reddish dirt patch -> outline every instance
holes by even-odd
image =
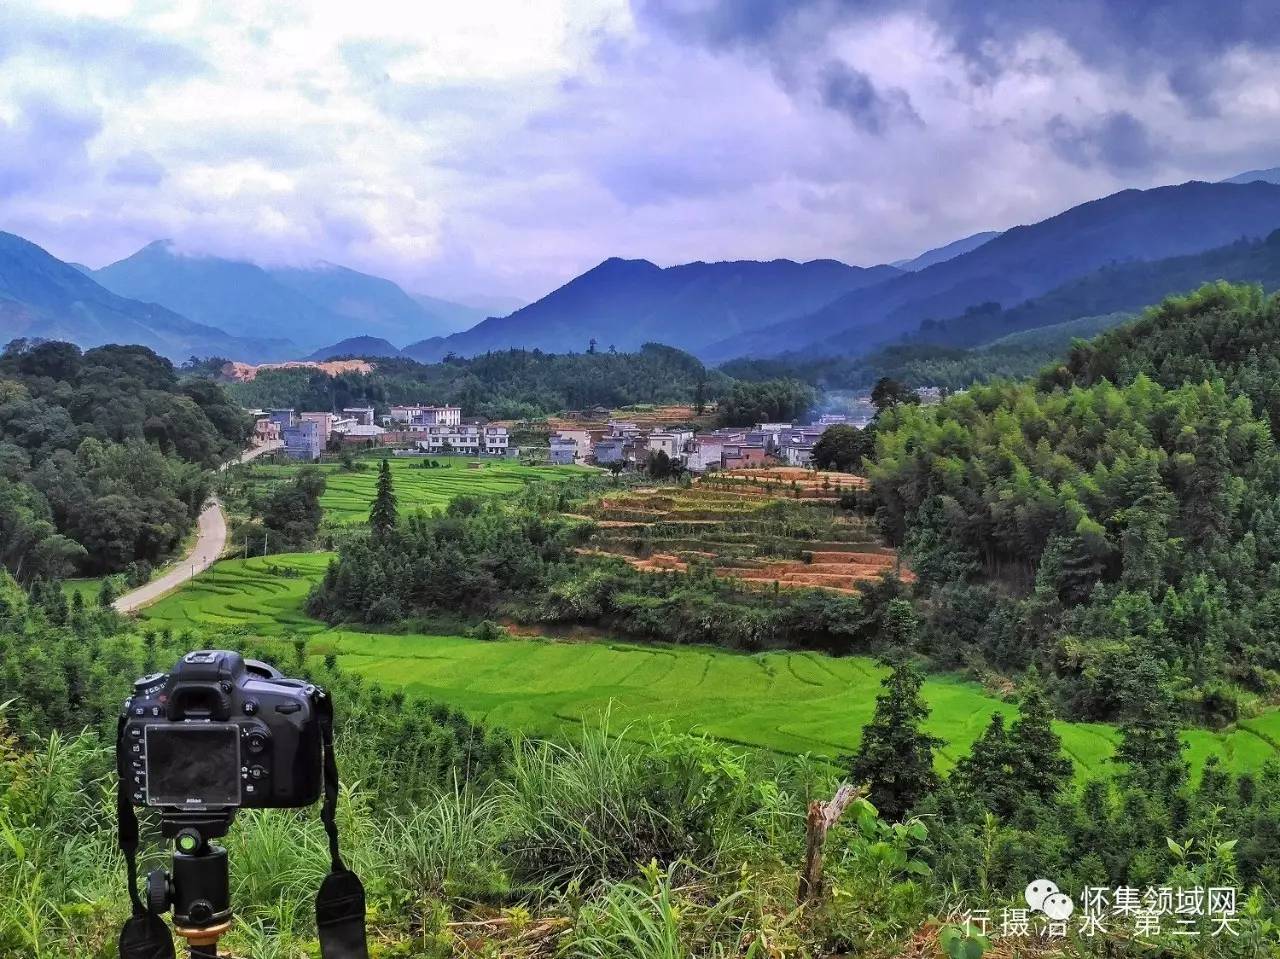
[[[242,382],[248,382],[254,380],[259,372],[267,370],[297,368],[312,368],[325,373],[331,377],[348,372],[369,373],[374,369],[374,365],[364,360],[341,360],[337,361],[289,361],[254,365],[236,361],[225,363],[220,372],[224,379]]]

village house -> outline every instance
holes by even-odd
[[[594,451],[594,438],[591,431],[584,429],[562,429],[556,431],[550,439],[550,449],[549,461],[554,464],[567,465],[584,462],[592,456]]]
[[[723,469],[733,469],[756,468],[768,465],[770,457],[769,452],[762,443],[743,442],[734,444],[726,443],[723,448],[721,464]]]
[[[655,430],[650,433],[647,440],[646,449],[647,453],[652,454],[663,451],[671,461],[683,463],[688,453],[688,445],[693,439],[693,430],[681,429],[679,430]]]
[[[280,431],[284,444],[284,453],[288,458],[307,461],[314,461],[319,459],[324,448],[321,423],[315,419],[297,419],[293,424]]]
[[[634,461],[634,446],[633,441],[621,436],[610,436],[601,438],[595,443],[593,456],[597,465],[608,466],[615,463],[626,464]]]
[[[461,422],[461,408],[456,406],[445,406],[397,405],[390,407],[388,416],[384,418],[384,425],[394,426],[411,431],[419,431],[438,426],[459,426]]]
[[[582,451],[578,439],[573,436],[565,435],[561,432],[551,436],[548,460],[552,465],[575,465],[581,463],[586,458]],[[584,431],[571,431],[575,432],[586,432]]]
[[[510,449],[508,428],[499,426],[481,426],[473,424],[431,426],[411,430],[414,446],[422,452],[432,454],[447,454],[507,456]]]
[[[264,415],[255,420],[254,431],[254,442],[258,444],[280,441],[280,425]]]
[[[344,417],[354,420],[356,425],[365,426],[375,426],[374,411],[373,407],[350,407],[343,409]]]
[[[711,469],[719,469],[722,464],[722,459],[726,438],[715,434],[698,434],[691,438],[684,461],[686,468],[693,472],[701,473]]]
[[[383,438],[388,432],[378,425],[355,422],[347,423],[338,433],[344,445],[383,445]]]
[[[313,421],[317,423],[323,445],[327,445],[334,430],[334,425],[338,418],[334,414],[326,412],[303,412],[300,416],[301,421]]]
[[[777,455],[787,466],[800,467],[809,467],[812,463],[813,448],[827,427],[820,425],[793,428],[780,436]]]

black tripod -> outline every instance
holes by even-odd
[[[152,913],[161,914],[172,908],[174,931],[187,940],[191,959],[216,959],[218,941],[230,928],[232,917],[227,850],[209,841],[227,834],[236,810],[229,809],[221,812],[188,813],[167,810],[162,814],[161,833],[174,841],[171,870],[155,869],[149,875],[147,881],[148,904]]]

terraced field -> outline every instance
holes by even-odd
[[[383,684],[459,707],[477,717],[512,727],[550,734],[611,708],[615,725],[669,723],[676,729],[700,729],[728,741],[777,751],[834,757],[855,748],[861,726],[870,718],[883,668],[865,657],[835,659],[812,653],[741,654],[701,647],[670,647],[521,638],[487,642],[456,636],[384,634],[330,627],[305,615],[302,605],[310,585],[323,574],[328,554],[289,554],[245,561],[224,561],[143,613],[148,624],[177,630],[214,629],[284,641],[305,635],[311,656],[335,653],[344,667]],[[1013,710],[975,685],[945,676],[931,676],[924,687],[933,711],[927,727],[948,742],[938,761],[945,768],[972,743],[993,712]],[[1280,753],[1280,712],[1272,711],[1220,734],[1201,730],[1186,733],[1194,765],[1215,754],[1234,769],[1257,768]],[[1111,727],[1088,724],[1059,724],[1059,730],[1081,776],[1104,769],[1117,737]]]
[[[431,457],[442,466],[435,469],[422,469],[419,459],[389,457],[399,507],[402,513],[443,507],[459,495],[512,494],[533,480],[559,481],[593,471],[583,467],[565,466],[526,466],[513,461],[459,457]],[[335,464],[326,464],[316,467],[325,473],[327,488],[320,501],[328,522],[338,524],[365,522],[375,493],[379,459],[368,457],[358,460],[365,468],[356,472],[345,471]],[[256,480],[273,481],[287,479],[302,467],[292,464],[253,466],[252,476]]]
[[[844,593],[856,593],[861,585],[891,570],[908,581],[913,575],[901,566],[895,551],[882,545],[868,521],[836,509],[841,492],[865,485],[861,477],[793,468],[765,468],[728,471],[707,476],[686,488],[672,486],[634,490],[604,497],[580,509],[601,528],[592,541],[592,551],[620,556],[637,568],[649,571],[683,570],[694,561],[710,562],[718,575],[761,586],[822,588]]]

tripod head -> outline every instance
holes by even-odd
[[[232,918],[227,851],[210,840],[226,835],[237,811],[233,808],[219,811],[163,810],[161,818],[161,834],[175,841],[170,870],[155,869],[147,877],[147,905],[151,914],[160,915],[172,908],[175,932],[187,940],[192,956],[215,956],[218,939],[229,929]]]

